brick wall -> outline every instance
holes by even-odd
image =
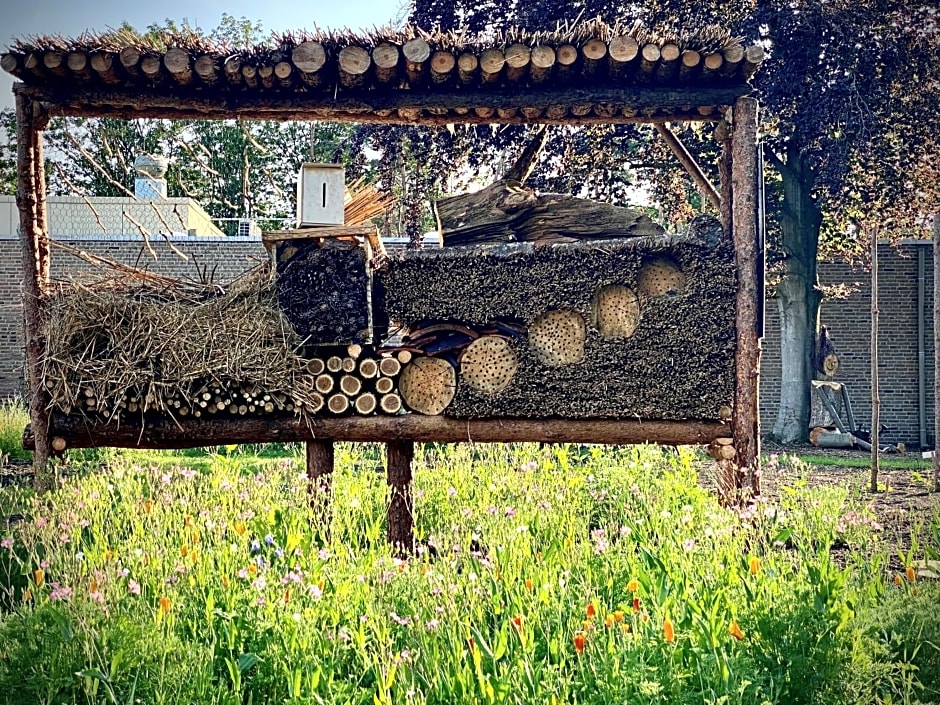
[[[932,250],[929,246],[908,244],[898,249],[883,245],[880,251],[880,360],[882,421],[892,429],[886,440],[918,445],[917,249],[925,251],[925,348],[928,446],[933,447],[933,362],[934,358],[932,317],[933,285]],[[172,237],[174,245],[191,256],[189,263],[181,260],[170,252],[160,237],[151,239],[159,258],[154,262],[136,236],[62,239],[66,243],[115,260],[172,276],[198,278],[196,262],[219,281],[230,279],[266,256],[259,237]],[[848,385],[857,421],[867,425],[870,418],[870,273],[839,262],[821,262],[819,268],[822,285],[844,284],[851,292],[843,298],[824,300],[820,321],[829,327],[842,361],[838,379]],[[0,236],[0,398],[22,392],[22,309],[20,303],[20,249],[16,237]],[[772,431],[780,389],[779,324],[776,300],[768,300],[761,377],[761,419],[764,432]],[[53,276],[58,277],[90,266],[66,254],[53,251]]]
[[[170,250],[162,237],[151,237],[151,245],[158,255],[155,261],[145,248],[139,236],[77,237],[52,239],[115,261],[169,276],[199,280],[205,276],[219,282],[230,280],[267,257],[260,237],[170,236],[176,248],[190,256],[188,261],[182,260]],[[0,236],[0,398],[23,393],[23,363],[21,285],[21,258],[19,242],[15,236]],[[64,278],[75,272],[95,270],[88,263],[53,247],[51,274],[52,278]]]
[[[918,377],[918,250],[923,250],[925,262],[925,313],[926,421],[928,446],[933,447],[934,439],[933,252],[929,242],[920,245],[908,243],[898,248],[882,245],[879,249],[879,369],[882,422],[892,429],[883,437],[886,442],[904,442],[911,446],[919,445]],[[856,421],[868,427],[871,416],[871,360],[870,356],[871,294],[870,272],[839,262],[821,262],[819,268],[820,281],[824,288],[843,283],[850,293],[842,298],[826,298],[821,307],[820,322],[828,327],[840,356],[841,365],[837,380],[847,384]],[[780,390],[780,349],[777,301],[767,301],[767,311],[761,370],[761,418],[763,432],[769,432],[773,429]]]

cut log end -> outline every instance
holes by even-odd
[[[498,336],[482,336],[469,344],[460,359],[460,373],[463,380],[470,387],[485,394],[494,395],[508,388],[518,368],[518,359],[511,345],[505,338]]]
[[[686,285],[686,275],[675,261],[667,258],[656,258],[645,263],[638,276],[638,292],[641,297],[647,298],[671,295],[672,296],[684,293]]]
[[[543,314],[533,322],[528,331],[529,344],[539,361],[552,367],[578,363],[584,358],[586,333],[585,322],[581,314],[573,310],[553,310]]]
[[[425,415],[440,415],[452,401],[456,390],[456,374],[453,366],[444,359],[429,357],[417,357],[403,368],[399,382],[399,391],[404,402],[410,409]]]
[[[596,293],[592,304],[593,322],[595,327],[604,339],[618,339],[631,337],[639,324],[640,316],[640,310],[639,299],[633,289],[620,285],[610,285],[602,288]]]

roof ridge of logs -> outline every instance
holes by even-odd
[[[375,88],[394,88],[409,83],[491,84],[496,82],[536,84],[549,80],[554,72],[559,78],[576,71],[575,62],[580,63],[582,76],[600,81],[681,84],[697,76],[719,83],[747,81],[764,54],[757,44],[746,48],[741,39],[716,26],[695,27],[686,33],[651,30],[638,23],[608,23],[598,19],[558,27],[554,32],[530,31],[518,28],[471,37],[460,31],[425,30],[415,26],[375,28],[359,34],[345,30],[273,32],[266,43],[238,48],[186,28],[142,34],[126,28],[68,38],[54,35],[17,39],[2,59],[2,68],[27,83],[46,83],[74,77],[108,85],[165,83],[196,87],[262,88],[319,87],[334,77],[323,71],[333,59],[340,64],[335,80],[340,87],[359,88],[367,81]],[[398,69],[385,54],[403,54],[405,72]],[[344,59],[348,59],[352,72],[343,72]]]

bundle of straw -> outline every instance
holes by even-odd
[[[393,194],[381,192],[371,185],[363,185],[364,177],[361,177],[346,189],[344,200],[344,209],[345,225],[350,226],[364,225],[369,223],[375,218],[384,214],[394,203],[396,199]]]

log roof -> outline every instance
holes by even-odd
[[[598,19],[550,32],[513,31],[486,37],[470,37],[453,32],[428,32],[415,27],[355,34],[347,32],[294,32],[274,35],[263,45],[235,48],[188,30],[141,35],[126,29],[75,38],[39,37],[17,40],[0,58],[0,67],[23,81],[15,89],[43,103],[51,114],[137,117],[298,119],[373,122],[449,123],[460,122],[619,122],[720,119],[723,108],[751,90],[748,82],[763,58],[761,46],[747,46],[721,29],[707,26],[681,35],[652,32],[640,25],[609,25]]]

